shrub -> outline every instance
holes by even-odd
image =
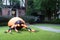
[[[52,20],[51,23],[60,24],[60,19],[54,19],[56,20]]]
[[[7,25],[8,21],[13,17],[11,16],[1,16],[0,19],[0,26],[4,26]],[[33,16],[21,16],[22,19],[26,21],[26,23],[34,23],[35,21],[35,17]]]
[[[27,23],[34,23],[35,21],[35,17],[33,16],[23,16],[20,18],[24,19]]]
[[[7,24],[11,17],[12,18],[11,16],[0,16],[0,26],[6,26]]]
[[[8,22],[10,18],[13,18],[9,16],[0,16],[0,23],[7,22]]]
[[[7,26],[7,22],[3,22],[5,23],[0,23],[0,26]]]

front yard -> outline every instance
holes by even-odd
[[[38,30],[38,32],[28,32],[28,31],[24,31],[24,30],[20,31],[20,33],[16,33],[15,31],[12,31],[12,34],[9,33],[4,33],[4,31],[8,29],[8,27],[7,26],[0,26],[0,40],[60,40],[60,33],[50,32],[50,31],[41,30],[42,29],[36,28],[36,27],[29,26],[33,29]],[[49,24],[37,24],[32,26],[42,26],[43,25],[43,26],[50,26],[56,28],[56,27],[59,29],[60,29],[60,27],[56,25],[52,25],[50,24],[50,25]],[[56,27],[55,26],[56,26]]]

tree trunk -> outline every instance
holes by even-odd
[[[52,16],[50,9],[48,9],[46,10],[47,14],[46,14],[48,18],[48,20],[51,20],[51,14]]]
[[[54,19],[56,19],[57,15],[57,10],[54,10]]]

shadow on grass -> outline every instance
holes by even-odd
[[[22,34],[22,32],[27,32],[32,33],[32,31],[28,31],[27,29],[19,29],[18,31],[20,32],[17,32],[14,30],[13,29],[11,33],[8,32],[10,34],[12,34],[17,33]],[[37,30],[33,33],[39,32],[39,30]],[[7,32],[3,32],[6,33],[7,33]]]

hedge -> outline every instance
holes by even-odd
[[[13,17],[7,16],[4,16],[0,17],[0,26],[3,25],[7,25],[8,21]],[[31,16],[21,16],[22,19],[26,21],[26,23],[34,23],[35,17]]]

